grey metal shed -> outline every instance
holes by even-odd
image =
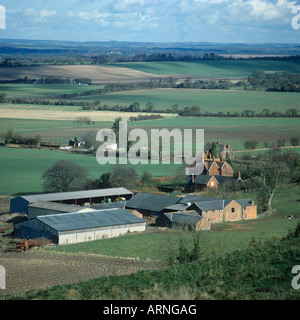
[[[110,209],[106,210],[98,210],[80,213],[67,213],[52,215],[39,216],[35,218],[14,225],[16,235],[17,235],[23,238],[37,238],[44,237],[51,240],[55,243],[60,244],[66,244],[75,243],[120,236],[129,232],[141,232],[146,230],[146,221],[137,217],[129,211],[125,209]]]

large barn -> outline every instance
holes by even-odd
[[[10,199],[10,213],[16,213],[14,212],[24,213],[28,214],[28,205],[37,202],[55,202],[67,204],[83,205],[87,203],[91,204],[95,204],[108,201],[112,201],[123,198],[128,199],[132,197],[133,193],[130,191],[122,187],[118,188],[99,189],[91,190],[87,190],[70,192],[50,193],[46,194],[26,195],[21,196]]]
[[[29,220],[15,224],[14,229],[15,235],[24,238],[32,239],[43,237],[53,241],[56,244],[67,244],[76,243],[120,236],[130,232],[141,232],[146,230],[146,221],[139,218],[126,209],[109,209],[105,210],[97,210],[86,212],[64,213],[60,214],[39,216]]]

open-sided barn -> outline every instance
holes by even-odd
[[[139,218],[126,209],[109,209],[107,210],[98,210],[86,212],[65,213],[61,214],[38,216],[29,220],[15,224],[14,229],[15,235],[16,235],[22,238],[34,239],[43,237],[53,241],[53,243],[60,244],[65,244],[76,243],[100,239],[116,237],[131,232],[141,232],[146,230],[146,221]]]
[[[98,189],[92,190],[88,190],[69,192],[52,193],[31,195],[25,195],[17,197],[10,199],[10,213],[18,212],[21,213],[28,213],[28,205],[34,202],[55,202],[67,204],[83,205],[87,203],[91,204],[104,202],[109,199],[113,201],[121,198],[130,199],[134,193],[122,187],[119,188]]]
[[[174,212],[164,213],[159,216],[156,220],[156,224],[159,226],[173,228],[187,229],[191,231],[192,230],[198,231],[201,230],[210,230],[211,228],[210,222],[206,219],[202,217],[201,216],[198,212],[194,211],[187,211],[185,212]]]

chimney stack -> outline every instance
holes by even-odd
[[[241,174],[239,169],[238,172],[238,179],[241,179]]]

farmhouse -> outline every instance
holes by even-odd
[[[242,180],[240,175],[240,171],[238,171],[238,176],[236,179],[234,176],[234,171],[231,166],[225,159],[221,154],[220,159],[216,159],[210,154],[209,144],[204,151],[208,150],[202,154],[202,163],[197,166],[197,174],[193,174],[189,176],[185,185],[185,192],[192,192],[203,191],[209,188],[214,189],[218,189],[220,185],[229,186]],[[195,168],[196,163],[190,166]],[[224,147],[219,150],[223,150],[225,145],[221,145]],[[222,155],[223,151],[220,151]]]
[[[26,195],[21,196],[10,199],[10,213],[18,212],[21,213],[28,213],[28,205],[37,202],[55,202],[67,204],[83,205],[87,203],[92,204],[96,204],[102,201],[106,202],[108,200],[114,201],[114,200],[122,198],[128,199],[132,197],[133,193],[125,188],[120,187],[120,188],[97,189],[93,190],[87,190],[70,192],[50,193],[46,194]]]
[[[185,191],[188,192],[195,192],[207,190],[207,188],[214,189],[218,189],[220,185],[227,186],[231,186],[235,183],[237,183],[242,180],[241,179],[240,175],[238,178],[228,176],[214,175],[209,175],[202,174],[195,176],[191,176],[189,177],[185,186]]]
[[[15,224],[14,229],[15,235],[24,238],[29,238],[31,239],[44,237],[50,240],[57,244],[67,244],[76,243],[120,236],[130,232],[142,232],[146,230],[146,221],[139,218],[126,209],[108,209],[106,210],[98,210],[86,212],[64,213],[60,214],[39,216],[20,223]]]
[[[164,227],[184,229],[199,231],[200,230],[210,230],[211,228],[210,221],[209,223],[208,219],[204,218],[195,211],[191,210],[193,211],[176,212],[162,213],[156,220],[156,224],[159,226]]]

